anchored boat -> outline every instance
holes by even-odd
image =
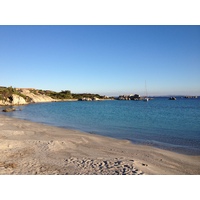
[[[169,100],[176,100],[176,98],[174,97],[170,97]]]

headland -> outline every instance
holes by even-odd
[[[49,90],[43,90],[31,88],[23,88],[3,87],[1,85],[0,90],[0,106],[9,106],[20,105],[24,105],[32,103],[56,102],[65,101],[79,101],[77,100],[84,101],[93,101],[108,100],[113,98],[111,98],[106,96],[102,96],[98,94],[83,93],[81,94],[71,93],[71,91],[70,90],[60,91],[62,92],[57,92]]]

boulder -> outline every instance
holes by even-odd
[[[27,103],[24,98],[18,95],[14,94],[13,93],[11,100],[12,98],[12,103],[11,101],[12,105],[22,105],[27,104]]]
[[[6,101],[2,100],[0,100],[0,105],[4,105],[2,106],[6,105],[8,106],[11,105],[9,106],[16,105],[22,105],[27,104],[26,100],[22,97],[18,95],[14,94],[13,94],[7,98]]]
[[[14,108],[7,108],[1,111],[5,112],[9,112],[16,111],[16,109]]]

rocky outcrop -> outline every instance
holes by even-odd
[[[84,98],[80,98],[79,101],[92,101],[92,99],[90,98],[82,97]]]
[[[100,99],[96,97],[90,98],[83,97],[83,98],[78,99],[78,101],[100,101]]]
[[[24,98],[18,95],[14,94],[12,96],[12,104],[15,105],[22,105],[27,104],[27,103]]]
[[[1,100],[0,103],[0,105],[23,105],[27,104],[27,103],[24,98],[18,95],[14,94],[11,95],[11,96],[6,99],[6,102],[5,100]]]
[[[18,105],[22,105],[32,103],[40,103],[51,102],[70,101],[77,101],[79,96],[84,96],[85,94],[85,97],[81,97],[80,101],[98,101],[103,100],[100,95],[96,94],[96,96],[93,94],[85,93],[82,95],[76,94],[72,95],[70,91],[67,90],[59,92],[56,92],[48,90],[40,90],[32,88],[14,88],[10,87],[8,88],[4,87],[0,87],[0,105],[7,106]]]
[[[0,86],[0,105],[20,105],[32,103],[54,102],[67,101],[78,101],[76,100],[85,101],[98,101],[111,99],[111,98],[104,96],[104,97],[97,94],[84,93],[80,94],[72,94],[70,90],[66,90],[59,92],[57,92],[49,90],[45,90],[30,88],[12,88],[12,86],[8,87],[6,87]]]
[[[100,99],[96,97],[93,97],[92,100],[95,101],[99,101]]]
[[[134,95],[130,94],[132,95],[121,95],[117,98],[115,99],[120,100],[141,100],[144,99],[139,96],[141,95],[136,94]]]
[[[35,94],[29,91],[29,90],[25,90],[20,93],[24,96],[24,98],[21,96],[14,94],[13,94],[10,96],[5,100],[0,100],[0,105],[12,106],[13,105],[24,105],[30,103],[48,102],[52,102],[55,101],[55,100],[48,96],[40,94]]]
[[[55,100],[48,96],[37,93],[39,94],[35,94],[33,93],[29,90],[23,90],[21,93],[30,99],[31,103],[47,102],[51,102],[55,101]]]

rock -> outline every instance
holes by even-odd
[[[96,97],[93,97],[92,100],[95,101],[99,101],[100,99]]]
[[[9,112],[16,111],[16,109],[14,108],[7,108],[1,111],[5,112]]]
[[[12,96],[12,103],[11,101],[12,105],[22,105],[27,104],[27,103],[24,98],[18,95],[14,94]]]
[[[93,99],[84,97],[82,98],[77,100],[80,101],[93,101],[91,100]]]
[[[12,94],[12,95],[8,97],[6,101],[0,100],[0,105],[4,105],[2,106],[6,105],[10,106],[15,105],[23,105],[27,104],[26,100],[22,97],[16,94]]]
[[[50,97],[45,95],[44,95],[37,93],[39,94],[35,94],[31,92],[28,90],[24,90],[23,89],[22,94],[25,95],[29,102],[30,101],[32,103],[47,102],[52,102],[55,100]]]

